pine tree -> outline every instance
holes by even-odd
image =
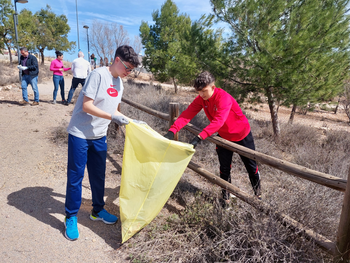
[[[14,12],[13,7],[10,0],[0,0],[0,52],[2,55],[2,50],[6,47],[9,53],[10,59],[10,63],[12,63],[12,57],[11,48],[14,46],[15,42],[15,38],[11,36],[14,35],[14,31],[13,14]]]
[[[152,72],[157,80],[164,82],[170,80],[174,81],[175,93],[177,93],[177,82],[184,83],[188,82],[193,72],[195,65],[190,56],[182,52],[181,47],[182,37],[185,32],[190,30],[191,24],[190,18],[186,14],[179,15],[179,10],[173,1],[167,0],[162,6],[160,11],[158,10],[154,11],[152,15],[154,24],[149,26],[146,22],[143,21],[140,27],[140,34],[145,50],[145,56],[143,60],[146,69]]]
[[[280,131],[278,121],[277,105],[303,105],[309,101],[313,102],[319,100],[330,98],[338,93],[349,66],[349,17],[346,13],[349,0],[258,0],[211,0],[214,12],[218,19],[227,23],[231,29],[232,34],[227,44],[221,60],[229,69],[226,77],[234,91],[238,92],[243,96],[252,93],[257,96],[262,93],[267,97],[270,110],[274,133],[277,137]]]

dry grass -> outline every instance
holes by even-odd
[[[186,208],[184,212],[179,215],[172,215],[166,218],[159,218],[151,223],[148,227],[128,242],[131,262],[252,262],[324,262],[330,259],[324,257],[313,244],[279,224],[274,219],[258,213],[247,206],[239,202],[232,205],[231,210],[227,211],[222,209],[215,199],[206,197],[198,193],[194,202]]]
[[[19,71],[17,68],[17,64],[15,63],[11,64],[8,62],[1,61],[0,64],[0,69],[1,75],[0,82],[0,86],[4,86],[9,85],[16,83],[19,83]],[[50,69],[49,65],[41,65],[41,63],[39,63],[39,68],[38,83],[42,83],[42,82],[51,78],[52,78],[52,73]]]
[[[196,188],[205,194],[196,195],[195,202],[187,203],[185,212],[168,218],[158,218],[127,243],[126,250],[130,253],[131,262],[216,262],[220,261],[233,262],[332,262],[331,257],[300,235],[282,226],[273,218],[265,216],[238,200],[231,211],[224,211],[217,205],[217,197],[221,195],[219,187],[210,186],[201,178],[188,171],[186,172],[172,195],[173,200],[190,200],[189,195],[193,196]],[[271,123],[267,121],[256,120],[248,115],[258,151],[302,165],[309,168],[347,179],[347,165],[350,161],[349,150],[350,139],[347,132],[327,131],[325,135],[317,129],[300,125],[281,125],[281,140],[277,144],[273,139]],[[334,241],[340,216],[343,193],[300,179],[265,165],[259,165],[262,176],[263,200],[276,209],[289,215],[308,227]],[[179,101],[181,110],[185,109],[196,94],[185,93],[177,95],[159,90],[153,87],[139,87],[131,82],[126,86],[124,96],[134,101],[160,111],[167,113],[169,101]],[[219,168],[214,145],[204,141],[197,148],[193,160],[217,175]],[[128,116],[146,121],[149,125],[162,134],[166,133],[168,123],[125,104],[122,111]],[[235,153],[232,164],[232,182],[245,191],[252,192],[245,169],[239,157]],[[191,123],[204,128],[208,123],[205,116],[202,111]],[[180,131],[180,141],[188,141],[194,136],[186,131]]]
[[[19,82],[19,74],[15,64],[10,64],[9,62],[5,62],[1,61],[0,64],[0,69],[1,75],[0,82],[0,86],[4,86]]]

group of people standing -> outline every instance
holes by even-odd
[[[79,51],[77,59],[73,60],[71,67],[65,68],[63,62],[63,53],[59,51],[55,51],[56,59],[53,60],[50,65],[50,69],[53,73],[53,82],[54,86],[52,103],[56,105],[56,100],[59,87],[60,89],[60,94],[62,102],[65,106],[70,104],[76,89],[79,84],[83,86],[88,75],[91,71],[91,67],[89,62],[85,60],[83,52]],[[27,48],[23,47],[19,50],[21,54],[20,58],[20,62],[18,66],[21,72],[21,77],[22,99],[19,103],[21,105],[29,105],[28,93],[27,88],[30,83],[34,93],[34,102],[30,105],[34,106],[39,105],[39,91],[37,86],[39,70],[38,62],[36,57],[28,52]],[[73,75],[72,84],[66,101],[65,94],[65,86],[63,72],[67,71],[72,70]]]

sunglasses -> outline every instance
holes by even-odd
[[[124,66],[127,72],[130,72],[134,70],[132,69],[131,69],[125,65],[125,64],[121,58],[119,56],[119,58],[121,62]]]

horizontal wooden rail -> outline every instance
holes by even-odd
[[[302,166],[261,153],[228,141],[220,137],[216,136],[212,136],[205,139],[216,144],[220,146],[252,159],[276,168],[277,169],[299,177],[334,189],[340,191],[345,191],[347,182],[347,180],[310,169]],[[197,135],[202,131],[199,128],[191,124],[187,124],[184,128]]]
[[[148,113],[159,118],[166,120],[170,120],[170,118],[169,114],[166,114],[152,109],[143,105],[136,103],[124,98],[122,98],[122,101],[132,106]]]
[[[191,161],[187,167],[191,169],[204,177],[211,182],[225,189],[243,201],[249,204],[260,211],[268,215],[272,216],[285,225],[294,229],[303,234],[310,239],[314,240],[316,244],[329,253],[335,256],[336,252],[336,245],[325,237],[315,232],[311,229],[307,228],[300,223],[285,214],[274,211],[274,209],[260,201],[256,198],[247,194],[239,188],[231,184],[217,176],[204,169],[198,165],[192,162]]]
[[[340,191],[345,191],[346,187],[347,180],[310,169],[304,167],[299,165],[294,164],[290,162],[266,155],[239,145],[228,141],[217,136],[212,136],[205,139],[223,147],[230,150],[238,153],[249,158],[268,165],[280,170],[299,177],[322,185]],[[150,114],[165,120],[170,120],[169,114],[166,114],[123,98],[122,101],[134,107],[144,111]],[[195,134],[199,134],[201,130],[195,126],[189,123],[184,128]]]

